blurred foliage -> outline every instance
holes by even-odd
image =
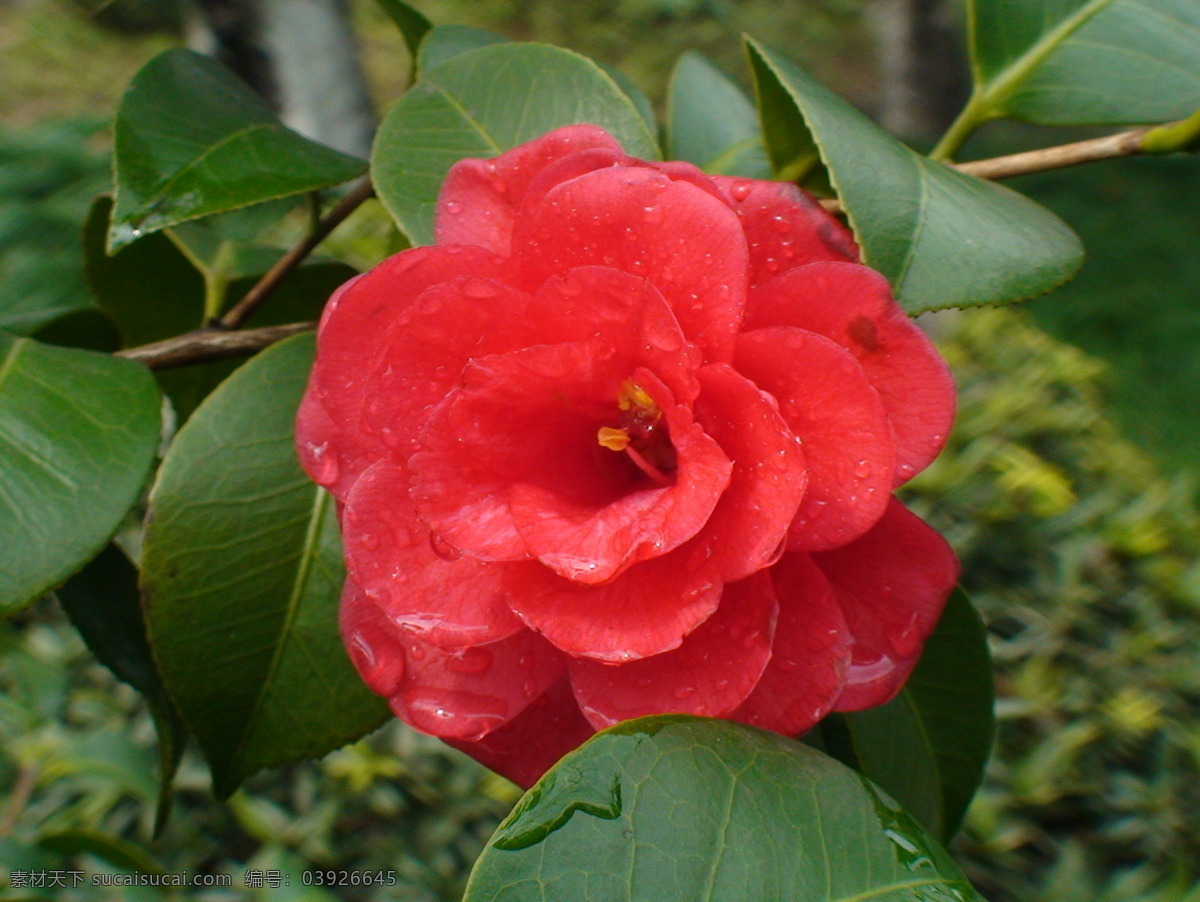
[[[1111,374],[1105,364],[1040,332],[1020,312],[991,310],[960,314],[942,348],[958,378],[961,411],[947,452],[912,485],[913,505],[949,538],[962,557],[965,587],[990,624],[997,669],[999,736],[992,764],[957,850],[977,888],[993,902],[1065,902],[1078,899],[1174,902],[1200,877],[1200,592],[1200,522],[1186,478],[1164,479],[1150,459],[1120,434],[1105,412]]]
[[[1110,395],[1115,416],[1128,435],[1171,467],[1200,477],[1200,392],[1200,354],[1200,254],[1196,254],[1196,237],[1200,232],[1200,204],[1184,199],[1193,198],[1200,178],[1200,158],[1182,156],[1116,161],[1072,171],[1059,171],[1021,180],[1016,184],[1071,222],[1087,245],[1089,258],[1079,276],[1063,290],[1029,305],[1035,321],[1054,335],[1108,361],[1112,368]]]
[[[515,787],[440,743],[396,723],[317,762],[277,770],[252,780],[224,806],[213,800],[205,767],[195,752],[187,753],[178,779],[173,817],[159,840],[150,840],[156,792],[152,723],[137,695],[94,663],[53,602],[49,601],[4,626],[0,643],[0,799],[0,879],[13,870],[83,870],[90,875],[121,872],[133,861],[150,873],[231,875],[231,889],[190,890],[66,888],[45,891],[44,897],[65,901],[186,898],[214,902],[248,899],[438,900],[459,898],[468,869],[488,836],[519,794]],[[302,870],[329,869],[395,872],[395,887],[339,888],[332,894],[303,887]],[[264,887],[261,894],[248,894],[242,877],[247,868],[291,874],[291,889]],[[85,845],[77,841],[79,831],[104,841]],[[0,899],[26,897],[26,892],[0,890]]]
[[[75,119],[18,131],[0,127],[0,312],[8,330],[28,334],[62,314],[91,304],[83,270],[82,215],[96,194],[108,190],[111,179],[107,157],[90,147],[91,139],[105,126],[100,119]]]

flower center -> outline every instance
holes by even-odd
[[[615,452],[624,452],[642,472],[661,485],[673,485],[673,475],[677,467],[676,452],[671,442],[667,423],[662,420],[662,410],[642,387],[630,380],[624,380],[617,397],[620,427],[603,426],[598,430],[597,440],[600,445]]]

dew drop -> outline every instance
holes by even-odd
[[[782,234],[786,234],[792,230],[791,224],[781,215],[772,217],[772,227],[775,232]]]
[[[451,201],[446,203],[444,206],[446,212],[452,215],[457,215],[462,213],[464,208],[461,203]]]
[[[860,479],[864,479],[870,476],[873,470],[871,462],[865,459],[857,462],[854,468],[854,475]]]
[[[434,554],[443,560],[450,562],[457,561],[463,557],[463,551],[457,548],[446,541],[436,533],[430,532],[430,544]]]
[[[674,690],[674,695],[676,699],[682,700],[691,696],[696,692],[695,687],[691,686],[680,686]]]
[[[751,189],[750,183],[743,181],[738,181],[731,189],[731,194],[734,200],[739,202],[743,201],[749,196]]]
[[[662,213],[661,208],[654,206],[645,206],[642,211],[642,219],[646,222],[652,224],[656,224],[662,221]]]

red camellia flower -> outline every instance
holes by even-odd
[[[307,472],[338,501],[348,572],[341,608],[342,636],[363,678],[407,723],[440,737],[526,786],[595,730],[627,718],[666,711],[725,717],[796,736],[832,710],[854,710],[887,702],[903,685],[956,580],[958,563],[944,541],[890,495],[938,454],[953,418],[953,387],[943,360],[892,299],[886,280],[861,264],[850,232],[794,185],[706,175],[691,165],[633,160],[603,129],[582,125],[564,128],[489,160],[463,160],[451,168],[437,205],[437,245],[404,251],[338,290],[322,317],[315,368],[297,422],[298,451]]]

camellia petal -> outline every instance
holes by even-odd
[[[798,436],[789,428],[772,399],[751,382],[725,364],[711,364],[699,371],[702,390],[695,406],[697,420],[734,463],[729,485],[707,521],[701,540],[726,581],[737,581],[770,565],[777,559],[807,487],[808,471]]]
[[[959,564],[945,539],[894,499],[878,524],[862,538],[842,548],[812,555],[814,560],[833,585],[853,641],[852,659],[847,672],[846,686],[835,708],[850,711],[886,703],[897,693],[915,665],[928,635],[932,632],[959,577]]]
[[[857,261],[860,255],[851,233],[832,216],[822,209],[816,200],[790,183],[764,181],[713,175],[712,179],[741,220],[749,248],[750,286],[763,282],[786,270],[817,261]]]
[[[783,418],[800,439],[809,470],[809,483],[788,537],[788,550],[803,551],[838,547],[862,535],[876,523],[886,508],[895,470],[895,446],[883,403],[850,353],[827,338],[796,328],[774,327],[747,332],[739,337],[735,367],[778,401]]]
[[[398,692],[403,680],[405,668],[405,656],[403,646],[396,641],[396,627],[380,609],[351,578],[345,582],[339,610],[339,624],[343,640],[351,660],[367,685],[378,695],[389,698]]]
[[[567,580],[537,563],[517,563],[505,565],[505,583],[514,613],[567,654],[615,663],[630,662],[679,647],[684,637],[717,610],[723,586],[716,567],[705,559],[691,559],[685,546],[670,554],[645,561],[604,585],[590,586]]]
[[[771,658],[754,691],[732,715],[733,719],[791,736],[806,732],[831,710],[841,694],[850,657],[851,642],[841,608],[831,584],[807,554],[785,554],[771,571],[779,606]]]
[[[301,462],[318,465],[309,473],[342,501],[358,475],[379,457],[388,453],[380,423],[365,415],[366,401],[387,369],[379,360],[391,326],[407,312],[425,290],[470,273],[480,280],[502,279],[512,271],[509,262],[477,248],[436,247],[414,249],[386,260],[369,273],[348,282],[329,300],[318,330],[318,353],[305,402],[307,423],[330,426],[314,435],[303,432]],[[306,442],[319,446],[336,433],[336,439],[328,447],[335,464],[329,464],[327,454],[315,461],[303,453]],[[332,483],[319,478],[334,465],[338,475]],[[319,417],[312,408],[318,403],[323,408]],[[451,385],[458,372],[450,374]]]
[[[530,184],[543,169],[564,158],[594,149],[600,149],[624,156],[619,143],[601,128],[585,124],[561,128],[510,150],[490,160],[472,159],[459,160],[449,171],[438,200],[435,227],[438,245],[474,245],[508,256],[516,212]]]
[[[649,714],[668,712],[724,717],[740,705],[756,686],[770,658],[777,606],[773,584],[766,572],[760,572],[744,580],[726,586],[717,612],[685,637],[678,649],[618,666],[580,658],[573,659],[569,665],[574,694],[587,720],[599,730],[619,721]]]
[[[613,167],[594,171],[556,186],[537,204],[522,209],[514,237],[513,251],[527,288],[533,290],[554,274],[582,265],[605,265],[648,280],[661,292],[691,340],[712,360],[729,360],[742,311],[747,264],[745,241],[736,216],[720,200],[684,181],[672,181],[667,175],[645,168]]]
[[[467,742],[451,738],[446,741],[527,790],[560,758],[592,736],[595,731],[583,716],[572,694],[569,680],[564,676],[530,704],[514,720],[477,741]]]
[[[382,461],[366,472],[354,486],[342,515],[343,540],[350,577],[393,624],[443,648],[456,649],[497,641],[524,629],[509,608],[500,573],[444,544],[417,518],[415,509],[407,496],[408,474],[403,465]]]
[[[477,740],[510,722],[523,711],[566,671],[565,657],[533,632],[524,630],[506,639],[453,651],[446,651],[404,632],[398,633],[397,640],[405,649],[406,669],[399,693],[391,697],[392,708],[402,719],[424,732],[462,740]]]
[[[753,289],[747,299],[746,330],[772,326],[794,326],[821,334],[851,351],[884,402],[895,435],[898,459],[896,485],[901,484],[926,467],[943,448],[955,413],[954,385],[947,366],[927,336],[909,318],[892,298],[890,287],[882,275],[866,267],[848,263],[819,263],[789,271]]]

